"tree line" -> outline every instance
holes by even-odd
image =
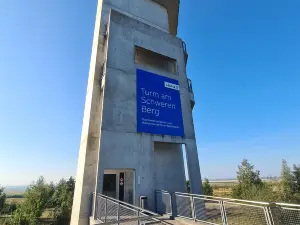
[[[232,198],[248,200],[264,201],[269,202],[280,202],[300,204],[300,165],[293,165],[292,170],[288,165],[286,160],[282,160],[281,171],[280,177],[272,180],[265,181],[264,182],[260,176],[260,171],[255,169],[254,165],[250,164],[250,162],[245,158],[238,167],[237,174],[237,184],[234,185],[232,189]],[[203,186],[203,191],[204,195],[213,196],[213,189],[208,179],[205,179]]]
[[[75,185],[75,180],[71,177],[67,180],[61,179],[56,185],[52,182],[50,183],[46,183],[44,178],[40,177],[38,180],[28,187],[24,194],[24,200],[20,203],[17,204],[13,203],[8,203],[6,200],[6,196],[2,188],[0,188],[0,212],[9,212],[10,216],[7,217],[4,222],[5,225],[32,225],[41,224],[41,221],[43,221],[42,217],[48,218],[53,225],[66,225],[70,223],[71,212]]]
[[[8,202],[7,197],[4,192],[4,188],[0,188],[0,215],[2,211],[11,215],[5,219],[4,225],[32,225],[41,224],[42,217],[51,218],[51,224],[58,225],[67,225],[70,221],[75,185],[75,180],[71,177],[67,180],[61,179],[56,185],[52,182],[47,184],[44,178],[40,177],[37,181],[30,185],[24,194],[24,198],[22,202],[17,204]],[[300,165],[294,165],[291,169],[287,164],[286,160],[282,160],[281,173],[279,179],[264,182],[260,176],[260,171],[255,169],[255,167],[245,158],[238,167],[237,174],[237,182],[232,189],[232,197],[239,199],[274,202],[280,202],[300,204]],[[206,178],[203,184],[204,195],[213,196],[213,188]],[[187,183],[188,192],[190,188],[189,180]]]

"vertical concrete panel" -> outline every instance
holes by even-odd
[[[125,171],[124,188],[124,201],[129,203],[132,204],[133,204],[134,190],[134,178],[135,172],[133,171]]]
[[[135,73],[134,58],[134,48],[132,34],[132,29],[120,26],[117,24],[113,22],[111,22],[109,38],[109,42],[108,51],[109,52],[107,60],[107,67],[122,70],[122,71],[134,74]]]
[[[105,169],[135,169],[135,194],[136,204],[138,204],[141,195],[148,197],[150,209],[154,210],[154,184],[152,179],[154,171],[153,154],[152,143],[150,135],[142,135],[134,133],[129,132],[125,132],[113,131],[102,130],[101,137],[100,154],[98,173],[97,192],[100,193],[102,192],[103,179],[103,173]]]
[[[199,162],[197,150],[196,141],[195,139],[187,139],[185,149],[186,149],[187,163],[190,181],[191,189],[191,193],[196,194],[202,194],[202,182],[201,178]]]
[[[168,17],[167,9],[151,0],[133,0],[132,3],[133,14],[150,22],[162,28],[167,31],[168,31],[169,28]]]
[[[74,196],[71,220],[70,225],[85,225],[89,224],[89,218],[91,214],[91,197],[95,187],[98,156],[100,129],[100,118],[101,111],[100,100],[101,94],[99,76],[101,68],[98,63],[103,55],[103,52],[98,51],[100,36],[100,26],[101,20],[100,20],[102,8],[102,0],[99,0],[97,10],[92,51],[86,99],[80,146],[76,179],[75,191]]]
[[[131,14],[136,17],[159,27],[164,30],[168,31],[169,29],[168,14],[167,9],[162,6],[159,4],[151,0],[130,0],[132,1],[125,0],[127,1],[121,0],[106,0],[105,3],[110,6],[114,7],[119,10]]]
[[[192,114],[192,109],[190,101],[190,95],[188,89],[184,88],[181,88],[180,91],[181,104],[183,119],[184,128],[185,138],[188,139],[193,139],[195,138],[195,134],[193,121]]]
[[[103,111],[103,115],[105,119],[102,124],[102,129],[111,130],[116,130],[124,132],[136,132],[136,94],[135,96],[136,76],[133,74],[129,74],[117,69],[107,68],[106,80],[105,89],[106,94],[105,101],[105,108]]]
[[[150,210],[155,210],[155,185],[153,181],[154,166],[153,159],[154,158],[153,153],[153,143],[150,135],[144,134],[136,134],[139,138],[140,147],[139,151],[141,156],[138,160],[138,166],[136,169],[136,204],[139,205],[139,200],[140,196],[147,196],[148,198],[148,205]]]
[[[154,145],[155,177],[155,186],[156,190],[164,190],[172,192],[176,192],[177,191],[182,192],[186,192],[184,165],[181,144],[163,143],[155,143]]]

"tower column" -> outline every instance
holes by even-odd
[[[186,142],[186,148],[185,146],[186,151],[187,163],[189,175],[191,191],[191,193],[196,194],[202,194],[202,182],[201,178],[199,162],[197,148],[195,139],[187,139]]]
[[[102,7],[102,0],[99,0],[97,10],[92,51],[89,74],[84,113],[79,153],[75,187],[72,212],[70,225],[85,225],[89,224],[89,219],[91,215],[92,201],[92,194],[95,190],[99,152],[99,148],[101,115],[101,65],[98,61],[103,57],[101,50],[101,42],[100,27]]]

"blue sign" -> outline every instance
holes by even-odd
[[[136,91],[137,95],[137,132],[142,132],[146,133],[155,134],[177,136],[184,136],[184,131],[181,107],[180,94],[178,80],[171,79],[166,77],[138,69],[137,68],[136,74],[137,72]]]

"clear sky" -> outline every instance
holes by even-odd
[[[263,175],[279,175],[281,159],[285,158],[290,164],[300,164],[300,0],[279,1],[275,0],[253,0],[249,1],[233,0],[182,0],[180,9],[179,36],[186,41],[189,55],[187,74],[192,79],[196,102],[196,106],[193,111],[202,175],[209,178],[230,178],[235,177],[236,168],[243,158],[248,158]],[[75,175],[76,170],[91,49],[96,8],[96,0],[53,0],[49,1],[27,0],[0,0],[0,175],[0,185],[25,185],[43,174],[48,181]]]

